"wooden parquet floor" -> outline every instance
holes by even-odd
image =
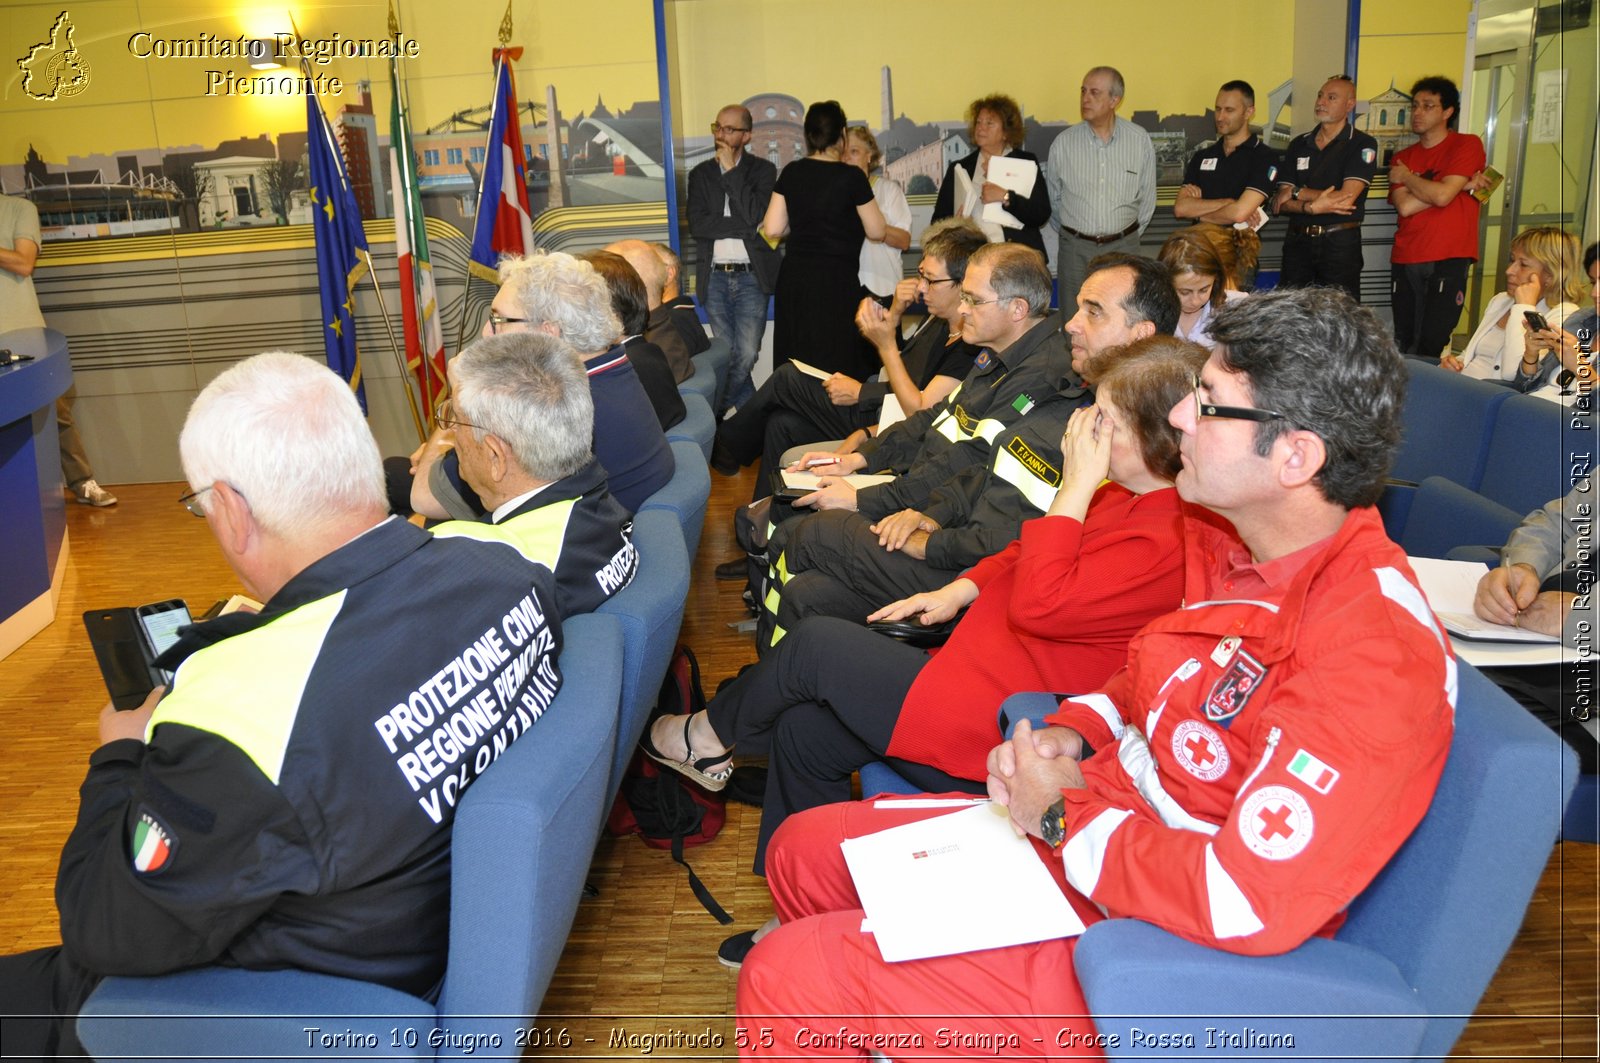
[[[52,882],[61,846],[75,816],[78,786],[96,738],[96,716],[106,696],[78,615],[85,609],[184,597],[197,611],[238,589],[202,522],[178,507],[179,484],[116,485],[121,505],[105,511],[69,504],[71,556],[56,622],[0,664],[0,802],[4,873],[0,875],[0,948],[11,952],[58,941]],[[668,853],[646,848],[634,839],[604,839],[594,855],[591,878],[600,895],[584,902],[545,1002],[544,1027],[568,1030],[574,1046],[553,1045],[540,1054],[558,1058],[589,1054],[636,1058],[645,1054],[633,1037],[719,1033],[730,1046],[736,975],[715,962],[715,949],[726,934],[762,924],[772,912],[763,881],[749,873],[757,824],[757,811],[730,803],[727,825],[715,841],[686,854],[695,871],[736,920],[725,929],[704,912]],[[1600,847],[1565,842],[1554,851],[1520,934],[1457,1048],[1460,1057],[1504,1059],[1596,1058],[1597,987],[1600,983]],[[749,639],[726,626],[744,615],[736,584],[714,582],[712,566],[734,554],[727,514],[750,494],[752,472],[735,480],[713,476],[713,495],[686,613],[684,637],[700,655],[707,692],[755,657]],[[670,1048],[664,1043],[654,1055],[702,1058],[733,1054],[731,1049]]]

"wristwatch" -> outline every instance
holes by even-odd
[[[1059,849],[1065,840],[1064,805],[1064,797],[1059,797],[1042,814],[1040,824],[1040,834],[1043,841],[1053,849]]]
[[[1003,195],[1002,203],[1003,207],[1009,209],[1011,205],[1011,193],[1008,189]]]

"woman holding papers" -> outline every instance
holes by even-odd
[[[882,240],[888,228],[863,171],[842,161],[846,143],[846,115],[835,100],[812,104],[803,120],[808,156],[787,165],[779,175],[760,230],[769,243],[788,237],[774,295],[774,369],[791,359],[800,359],[820,368],[861,379],[876,371],[875,359],[862,346],[853,321],[859,294],[858,265],[863,239]]]
[[[862,169],[872,187],[875,201],[885,219],[886,227],[882,239],[865,238],[861,247],[858,277],[865,292],[881,299],[891,296],[905,274],[901,254],[910,247],[911,211],[901,184],[877,172],[882,154],[875,137],[866,126],[853,126],[848,129],[843,161]]]
[[[1021,149],[1025,132],[1020,107],[1012,97],[993,94],[973,101],[967,111],[970,139],[976,146],[972,152],[950,164],[940,188],[932,216],[933,222],[951,216],[971,217],[983,227],[991,242],[1020,242],[1046,255],[1040,230],[1052,213],[1045,184],[1040,178],[1038,157]]]
[[[705,712],[658,719],[641,743],[647,755],[706,785],[720,789],[731,770],[732,749],[769,754],[770,765],[755,866],[762,873],[766,842],[785,815],[849,797],[851,772],[886,755],[909,780],[933,792],[958,788],[982,793],[986,755],[1000,736],[994,720],[1003,697],[1020,690],[1088,691],[1103,683],[1124,661],[1128,641],[1145,623],[1179,606],[1183,580],[1182,517],[1172,482],[1179,468],[1178,435],[1167,420],[1170,409],[1190,392],[1206,351],[1168,336],[1138,341],[1114,359],[1098,384],[1096,404],[1075,413],[1062,440],[1061,484],[1047,515],[1025,523],[1020,539],[944,588],[889,605],[868,619],[942,623],[970,605],[944,649],[930,660],[922,651],[836,618],[807,618],[768,655],[717,694]]]

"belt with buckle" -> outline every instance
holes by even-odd
[[[1066,226],[1061,226],[1061,231],[1076,238],[1101,246],[1117,241],[1137,232],[1139,226],[1137,220],[1119,233],[1101,236],[1095,236],[1083,233]]]
[[[1313,224],[1304,226],[1296,231],[1310,237],[1316,237],[1340,231],[1360,228],[1362,222],[1350,221],[1333,224]]]
[[[750,263],[713,263],[711,267],[713,271],[735,273],[749,272],[752,268]]]

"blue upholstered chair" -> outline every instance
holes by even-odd
[[[1416,485],[1429,476],[1441,476],[1467,488],[1477,491],[1488,455],[1495,416],[1501,405],[1516,394],[1510,388],[1465,376],[1413,358],[1403,359],[1409,377],[1402,417],[1404,427],[1401,442],[1390,476],[1399,483],[1389,486],[1378,505],[1390,537],[1398,542],[1404,532]]]
[[[679,394],[697,393],[708,403],[714,409],[719,387],[719,382],[715,365],[705,359],[709,351],[693,359],[694,371],[692,376],[678,385]]]
[[[634,542],[640,553],[639,571],[632,583],[600,606],[598,612],[620,619],[623,627],[623,652],[606,666],[615,670],[620,660],[622,677],[621,708],[608,792],[614,794],[656,700],[677,642],[689,587],[690,565],[677,515],[667,509],[639,511],[634,522]]]
[[[1573,487],[1572,453],[1594,454],[1593,420],[1551,401],[1529,395],[1513,394],[1498,407],[1491,429],[1483,471],[1479,482],[1473,486],[1479,493],[1521,515],[1530,513],[1567,494]],[[1573,429],[1574,420],[1586,427]]]
[[[1102,1033],[1119,1032],[1122,1047],[1107,1052],[1111,1058],[1148,1058],[1151,1050],[1130,1045],[1130,1027],[1191,1034],[1204,1052],[1207,1026],[1292,1035],[1295,1046],[1272,1049],[1275,1058],[1411,1057],[1436,1060],[1448,1055],[1513,940],[1549,855],[1577,776],[1576,757],[1559,739],[1470,666],[1460,664],[1455,737],[1436,795],[1422,823],[1377,878],[1350,906],[1348,920],[1334,940],[1315,939],[1279,957],[1243,957],[1196,945],[1137,920],[1117,919],[1095,924],[1080,938],[1074,958],[1081,984]],[[1218,1016],[1276,1016],[1269,1018],[1219,1020]],[[1177,1048],[1169,1054],[1193,1059],[1195,1052]]]
[[[716,425],[710,404],[697,393],[680,389],[686,410],[685,419],[665,431],[668,441],[690,440],[700,447],[703,461],[709,462],[715,434]]]
[[[1502,545],[1523,519],[1523,514],[1445,478],[1436,476],[1425,479],[1417,486],[1399,543],[1409,556],[1433,558],[1462,557],[1458,552],[1465,547]]]
[[[583,887],[588,852],[605,813],[622,679],[615,664],[623,652],[623,636],[616,618],[588,614],[565,622],[561,691],[531,732],[515,743],[464,793],[454,824],[448,963],[438,1005],[379,985],[294,970],[258,971],[212,966],[155,978],[107,978],[85,1004],[77,1033],[94,1058],[103,1060],[140,1058],[235,1059],[242,1053],[281,1058],[353,1056],[427,1058],[478,1054],[517,1055],[516,1034],[537,1011],[566,940]],[[500,1049],[466,1044],[466,1037],[499,1038]],[[343,1044],[323,1043],[322,1035],[344,1037]],[[445,1028],[458,1039],[439,1044]]]
[[[675,514],[679,520],[691,564],[698,549],[711,487],[709,470],[697,444],[687,440],[676,440],[670,444],[675,460],[675,471],[670,481],[640,505],[640,511],[667,510]]]

